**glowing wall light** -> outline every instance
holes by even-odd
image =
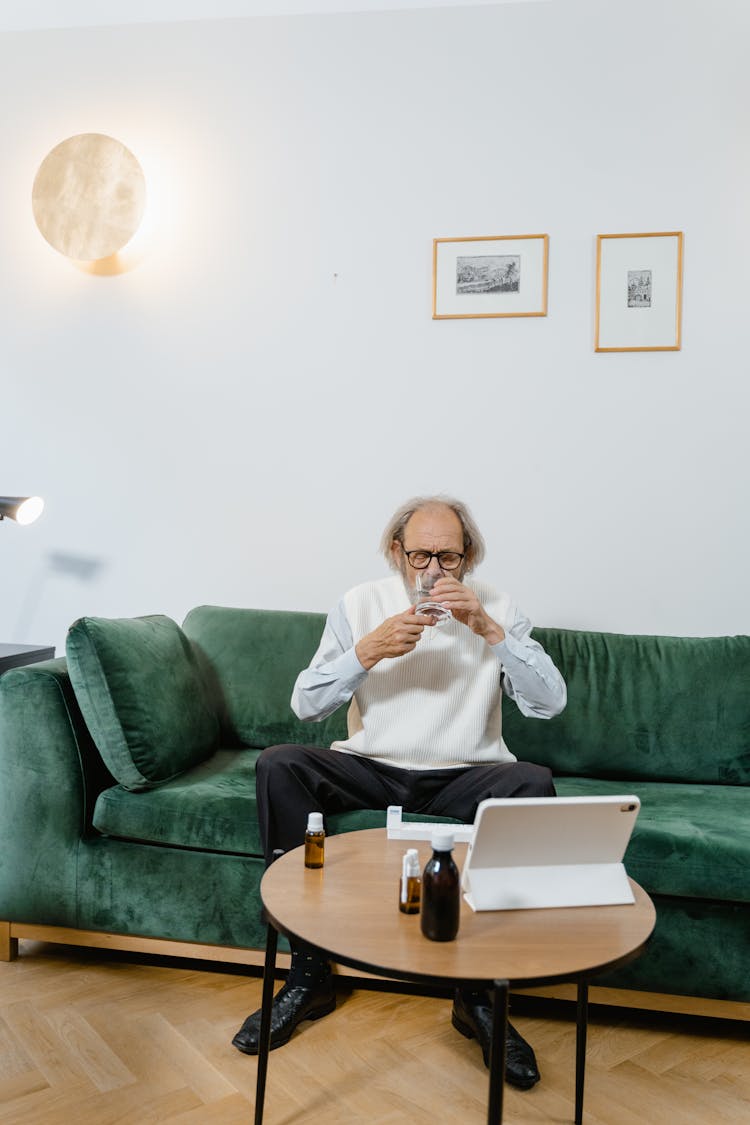
[[[139,162],[127,147],[113,138],[102,134],[88,133],[71,137],[57,145],[45,158],[36,175],[32,191],[33,214],[39,230],[50,245],[64,255],[78,261],[93,261],[107,258],[121,250],[137,231],[144,212],[146,196],[145,178]]]

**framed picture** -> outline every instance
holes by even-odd
[[[680,350],[681,345],[681,319],[683,240],[683,232],[658,232],[642,234],[613,234],[597,236],[596,313],[595,348],[596,352]]]
[[[485,236],[462,238],[438,238],[433,241],[433,319],[452,319],[490,317],[547,316],[548,234],[535,235]]]

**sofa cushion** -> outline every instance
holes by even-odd
[[[315,613],[202,606],[190,611],[182,625],[203,664],[222,718],[222,739],[223,743],[262,748],[281,743],[297,743],[328,747],[333,741],[346,737],[346,706],[320,722],[303,723],[291,712],[290,701],[293,686],[299,672],[308,665],[318,646],[325,622],[325,615]]]
[[[135,794],[118,785],[104,790],[97,800],[93,820],[95,828],[102,834],[123,839],[195,850],[254,856],[262,855],[255,796],[255,764],[261,751],[246,749],[228,749],[222,748],[209,759],[156,789]],[[385,810],[364,810],[327,817],[326,829],[331,834],[385,825]],[[405,813],[404,820],[435,820],[444,819]]]
[[[651,782],[621,782],[579,777],[554,778],[558,796],[580,796],[634,794],[640,798],[641,806],[624,861],[628,874],[652,894],[750,903],[750,796],[746,788],[730,786],[694,785]]]
[[[503,734],[508,747],[518,758],[549,766],[555,775],[692,782],[722,785],[748,785],[750,779],[750,636],[702,638],[637,636],[557,629],[535,629],[533,634],[547,650],[566,679],[569,703],[561,715],[551,720],[524,718],[509,699],[503,701]]]
[[[743,902],[750,901],[750,819],[747,815],[748,792],[733,787],[689,786],[639,782],[625,788],[619,783],[587,778],[555,779],[559,796],[588,796],[635,792],[642,804],[625,858],[627,872],[651,894]],[[255,797],[255,765],[260,751],[221,749],[213,757],[156,789],[135,794],[118,785],[102,791],[97,801],[93,821],[99,833],[119,838],[191,849],[254,856],[261,855]],[[385,825],[385,811],[376,810],[331,816],[326,828],[331,833]]]
[[[68,631],[66,650],[70,678],[80,708],[95,743],[110,772],[125,789],[145,789],[168,780],[208,757],[218,745],[219,724],[190,644],[176,623],[164,615],[130,619],[81,618]]]
[[[255,794],[255,763],[260,751],[221,748],[205,761],[154,789],[144,792],[132,793],[120,785],[103,790],[96,803],[92,824],[100,833],[119,838],[207,851],[254,856],[262,855],[257,822]]]

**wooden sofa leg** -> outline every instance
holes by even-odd
[[[16,959],[18,955],[18,939],[11,937],[11,926],[10,922],[4,921],[0,921],[0,961],[11,961]]]

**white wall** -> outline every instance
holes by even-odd
[[[493,3],[493,0],[398,0],[398,4],[392,0],[2,0],[0,7],[0,31],[120,25],[125,24],[263,16],[296,15],[326,12],[361,11],[468,6]],[[549,0],[496,0],[501,3],[544,2]]]
[[[66,626],[78,615],[165,612],[178,619],[199,602],[325,610],[348,585],[382,572],[375,545],[395,504],[416,491],[452,491],[470,502],[489,542],[484,575],[510,590],[537,623],[674,634],[748,633],[748,256],[750,249],[750,73],[746,65],[750,10],[744,1],[636,0],[627,4],[572,1],[469,8],[0,34],[1,141],[0,298],[3,385],[0,492],[44,494],[49,507],[36,526],[0,526],[0,639],[63,644]],[[92,276],[51,251],[32,223],[29,192],[38,164],[58,140],[85,130],[109,133],[129,145],[145,167],[150,211],[117,276]],[[681,353],[595,354],[593,350],[595,234],[681,229],[685,232],[684,335]],[[432,237],[534,232],[550,234],[550,299],[547,319],[431,321]],[[426,397],[443,420],[426,427],[415,416]]]

